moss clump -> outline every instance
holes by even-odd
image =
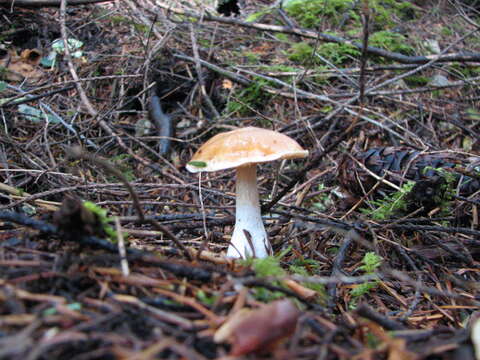
[[[480,72],[480,66],[473,66],[469,64],[455,63],[453,63],[449,66],[449,70],[453,73],[458,74],[466,78],[471,77],[478,76]]]
[[[360,51],[355,47],[349,44],[326,43],[322,44],[315,49],[306,42],[293,44],[290,50],[288,58],[292,61],[303,64],[319,64],[323,62],[320,57],[321,57],[336,65],[342,64],[353,57],[357,57],[360,55]],[[315,54],[319,54],[318,58]]]
[[[283,42],[288,42],[289,40],[289,39],[288,35],[281,33],[279,33],[275,35],[275,38],[280,41]]]
[[[306,63],[312,62],[314,53],[314,48],[307,43],[305,42],[299,42],[301,43],[297,43],[293,44],[288,52],[288,56],[289,60],[293,61],[293,62],[305,64]]]
[[[335,65],[340,65],[344,63],[348,60],[357,57],[361,54],[360,50],[353,46],[349,44],[341,43],[343,44],[331,43],[326,43],[319,46],[317,50],[317,53]]]
[[[270,72],[289,72],[287,73],[296,72],[294,73],[302,71],[301,70],[301,69],[290,66],[279,64],[274,64],[276,65],[271,65],[262,67],[263,70]]]
[[[345,19],[353,26],[360,26],[361,2],[350,0],[290,0],[284,4],[285,11],[298,22],[300,26],[308,28],[313,28],[321,24],[327,18],[331,25],[337,25]],[[415,17],[414,7],[411,3],[397,0],[370,0],[369,3],[374,23],[378,29],[396,25],[393,19],[397,18],[403,21],[411,19]]]
[[[379,31],[372,34],[369,39],[369,45],[378,47],[392,52],[396,52],[401,53],[406,55],[410,55],[414,53],[414,49],[406,43],[406,39],[403,35],[389,31]]]
[[[414,18],[415,16],[414,6],[409,2],[394,0],[370,0],[370,8],[373,14],[374,22],[376,28],[384,29],[385,27],[396,26],[394,19],[396,18],[403,21],[409,20]]]
[[[338,24],[347,13],[352,18],[359,21],[359,16],[353,10],[353,4],[352,0],[293,0],[287,2],[284,7],[287,13],[297,21],[301,27],[312,28],[317,26],[322,22],[324,17],[329,18],[334,24]]]
[[[248,63],[253,64],[258,63],[260,59],[260,55],[254,52],[248,51],[243,54],[247,62]]]
[[[404,82],[410,87],[422,87],[426,86],[429,82],[430,80],[429,78],[425,76],[414,75],[412,76],[411,76],[404,78]]]

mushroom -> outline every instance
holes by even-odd
[[[227,253],[227,257],[238,258],[254,257],[263,258],[272,254],[272,249],[262,222],[256,176],[256,164],[284,159],[303,158],[308,156],[308,151],[303,149],[296,141],[285,135],[275,131],[253,127],[247,127],[227,132],[217,134],[200,147],[186,167],[190,172],[213,171],[236,168],[236,213],[235,226]]]

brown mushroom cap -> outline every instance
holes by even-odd
[[[189,172],[214,171],[238,167],[246,165],[267,162],[282,159],[304,158],[308,155],[308,151],[303,149],[295,140],[283,134],[270,130],[253,127],[247,127],[215,135],[200,147],[186,167]]]

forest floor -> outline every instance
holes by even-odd
[[[480,13],[477,1],[355,1],[343,0],[283,1],[283,7],[273,1],[227,1],[217,8],[208,1],[122,1],[60,7],[0,6],[0,359],[391,359],[479,359],[480,199]],[[190,174],[185,167],[201,144],[217,133],[248,126],[274,129],[295,139],[310,153],[307,158],[258,165],[258,178],[263,218],[275,255],[264,259],[233,260],[224,256],[233,229],[235,210],[235,171]]]

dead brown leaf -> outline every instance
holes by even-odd
[[[213,338],[217,342],[228,342],[232,345],[231,354],[236,356],[243,355],[254,352],[262,352],[270,350],[281,340],[293,334],[301,311],[288,299],[284,299],[270,303],[255,310],[242,309],[229,318],[219,329]]]

